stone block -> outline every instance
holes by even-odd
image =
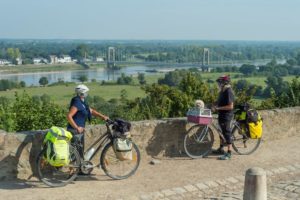
[[[167,189],[166,190],[162,190],[161,193],[165,195],[167,197],[172,195],[176,195],[176,194],[173,190]]]
[[[226,180],[231,183],[235,184],[239,182],[238,180],[233,177],[229,177],[231,178],[227,178]]]
[[[0,132],[0,150],[4,150],[5,140],[6,133],[4,133]],[[0,158],[1,160],[1,156]]]
[[[206,190],[210,188],[205,184],[203,183],[199,183],[195,185],[201,190]]]
[[[203,183],[208,186],[210,188],[218,187],[219,185],[217,182],[213,181],[207,181]]]
[[[180,187],[175,188],[171,189],[176,193],[178,194],[182,194],[187,192],[184,188]]]

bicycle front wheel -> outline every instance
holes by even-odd
[[[190,157],[195,159],[200,158],[207,156],[210,152],[211,151],[214,140],[214,136],[212,131],[210,127],[203,125],[193,125],[188,131],[184,139],[184,147],[186,154]]]
[[[256,151],[259,146],[261,142],[261,138],[257,139],[253,139],[246,135],[246,133],[242,133],[239,127],[235,126],[234,127],[232,131],[232,135],[233,139],[232,144],[233,149],[239,154],[242,155],[248,155]]]
[[[64,166],[60,167],[55,167],[49,164],[49,163],[46,158],[46,148],[43,149],[39,154],[36,161],[37,167],[37,173],[38,177],[42,182],[51,187],[60,187],[64,186],[75,179],[80,168],[80,164],[81,162],[80,157],[76,149],[72,146],[70,146],[70,161],[69,165]]]
[[[140,161],[140,152],[136,144],[132,142],[132,147],[133,147],[131,152],[132,154],[130,159],[122,159],[122,160],[118,158],[114,150],[113,143],[111,142],[106,145],[103,150],[101,154],[100,161],[101,166],[105,173],[107,175],[113,179],[122,180],[120,179],[125,179],[133,175],[136,171],[139,165]]]

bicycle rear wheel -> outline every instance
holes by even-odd
[[[101,154],[100,161],[101,166],[105,173],[107,175],[113,179],[118,179],[116,180],[125,179],[133,175],[136,171],[139,165],[140,161],[140,152],[136,144],[132,142],[133,147],[132,150],[132,159],[128,160],[122,160],[118,159],[113,147],[113,143],[111,142],[106,145],[103,150]]]
[[[64,186],[75,179],[80,168],[81,159],[80,158],[79,154],[76,149],[72,146],[70,146],[70,161],[69,165],[60,167],[55,167],[49,164],[45,156],[46,154],[46,148],[43,149],[39,154],[36,161],[37,165],[37,173],[38,177],[42,182],[51,187],[60,187]]]
[[[190,157],[195,159],[200,158],[201,158],[208,155],[211,151],[214,140],[214,136],[212,131],[210,127],[203,125],[193,125],[188,131],[184,139],[184,147],[186,154]]]
[[[241,131],[239,127],[235,126],[234,127],[232,131],[232,135],[233,139],[232,144],[233,149],[239,154],[242,155],[248,155],[256,151],[259,146],[261,142],[261,138],[257,139],[252,139],[245,134],[247,133],[241,133]]]

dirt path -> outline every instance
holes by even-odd
[[[23,200],[62,199],[66,200],[71,199],[116,199],[121,198],[125,199],[129,196],[142,194],[156,191],[174,187],[178,187],[204,181],[234,176],[243,175],[246,169],[255,166],[267,169],[300,162],[300,135],[282,140],[267,142],[263,142],[261,146],[254,154],[247,156],[234,155],[231,161],[219,161],[213,156],[203,159],[194,160],[187,158],[168,158],[162,159],[160,163],[156,165],[150,165],[149,162],[152,159],[143,157],[141,165],[136,174],[132,177],[126,180],[114,181],[103,174],[100,170],[94,171],[95,176],[87,177],[79,177],[77,181],[62,188],[49,188],[40,183],[35,180],[31,180],[26,182],[17,181],[13,182],[0,182],[0,200],[22,199]]]

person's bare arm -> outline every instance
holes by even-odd
[[[100,118],[105,121],[108,119],[109,119],[109,117],[99,112],[98,112],[95,110],[91,108],[90,109],[92,115]]]
[[[78,133],[82,133],[84,130],[84,128],[82,127],[77,126],[77,125],[73,119],[73,117],[76,113],[78,110],[75,106],[72,106],[68,114],[67,115],[67,119],[71,126],[76,130],[77,130]]]

